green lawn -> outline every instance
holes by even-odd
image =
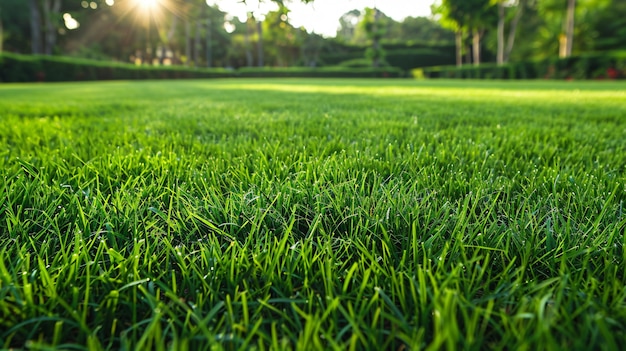
[[[119,349],[297,349],[454,350],[618,349],[626,338],[626,200],[626,84],[605,82],[507,82],[364,80],[258,80],[163,81],[0,85],[0,347]]]

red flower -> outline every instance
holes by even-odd
[[[614,68],[613,67],[609,67],[606,72],[608,78],[613,79],[615,79],[619,77],[619,71],[618,71]]]

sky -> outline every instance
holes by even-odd
[[[376,7],[389,16],[398,21],[402,20],[406,17],[427,16],[431,14],[430,7],[435,0],[315,0],[309,4],[304,4],[297,0],[285,0],[290,11],[289,18],[290,23],[296,27],[304,26],[309,31],[329,37],[335,37],[341,15],[353,9],[362,9],[366,7]],[[276,9],[276,4],[266,0],[259,5],[258,0],[246,0],[247,5],[235,0],[206,0],[210,4],[217,4],[221,10],[225,11],[234,16],[245,19],[247,11],[256,11],[261,14]]]

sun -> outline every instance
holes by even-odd
[[[138,4],[142,9],[146,11],[150,11],[157,7],[159,0],[136,0]]]

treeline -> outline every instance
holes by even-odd
[[[478,65],[483,62],[494,62],[499,63],[543,60],[558,57],[563,58],[590,52],[599,52],[623,49],[626,45],[626,1],[620,0],[440,0],[433,9],[441,24],[455,33],[456,59],[457,65],[469,64]]]
[[[195,0],[1,0],[0,5],[0,52],[83,58],[151,66],[182,66],[191,68],[296,67],[342,67],[347,68],[396,67],[402,70],[435,66],[497,64],[544,61],[590,53],[615,51],[626,47],[626,0],[441,0],[435,3],[432,18],[417,17],[396,21],[378,10],[369,8],[351,10],[337,19],[338,30],[334,38],[326,38],[294,26],[290,21],[289,9],[279,0],[264,0],[279,4],[274,11],[260,15],[252,8],[245,19],[231,17],[217,6],[207,6],[215,1]]]
[[[5,51],[24,54],[58,55],[150,65],[179,65],[191,67],[279,67],[302,66],[309,67],[332,66],[345,62],[346,65],[371,66],[373,61],[365,55],[372,43],[366,24],[365,11],[355,10],[337,20],[338,28],[337,38],[326,38],[291,25],[288,7],[277,6],[274,11],[261,15],[251,10],[243,21],[220,10],[218,6],[207,6],[206,0],[162,0],[153,2],[137,0],[88,0],[84,1],[56,0],[3,0],[0,4],[0,20],[4,29],[3,42]],[[405,69],[417,66],[447,63],[453,59],[453,33],[430,18],[408,18],[400,23],[377,11],[379,27],[384,30],[381,40],[386,56],[378,62],[380,66],[392,65]],[[348,15],[356,16],[353,20],[345,21]]]

